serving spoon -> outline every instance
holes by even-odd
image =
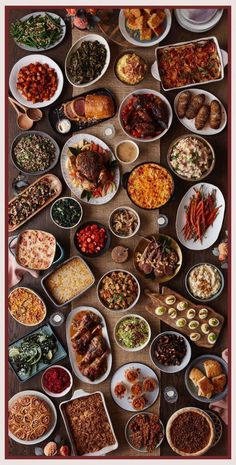
[[[8,97],[11,104],[15,110],[17,114],[17,123],[18,127],[22,130],[28,130],[33,126],[34,122],[31,118],[30,119],[26,113],[27,112],[21,112],[16,105],[11,99],[12,98]]]
[[[30,108],[26,107],[20,103],[16,100],[9,96],[8,98],[10,102],[13,106],[14,103],[15,105],[23,110],[23,114],[24,112],[28,117],[30,119],[34,122],[41,120],[43,116],[43,112],[38,108]]]

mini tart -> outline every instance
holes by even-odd
[[[196,310],[192,308],[188,310],[187,313],[187,319],[192,319],[194,318],[196,314]]]
[[[176,297],[174,295],[170,295],[166,297],[165,302],[167,305],[173,305],[176,301]]]
[[[157,316],[161,316],[166,312],[166,308],[163,306],[157,306],[159,307],[155,308],[155,313]]]
[[[193,407],[186,407],[175,412],[169,419],[166,428],[166,437],[169,444],[173,451],[179,455],[184,456],[199,456],[205,454],[213,444],[215,439],[215,431],[213,423],[210,417],[203,410]],[[196,443],[196,437],[199,437],[199,448],[193,447],[194,451],[181,450],[179,444],[178,448],[176,443],[177,441],[180,445],[181,439],[179,439],[181,433],[182,437],[186,432],[186,443],[189,450],[192,446],[187,438],[187,433],[189,439],[189,428],[194,430],[194,447]],[[179,437],[177,439],[173,437],[179,429]],[[182,426],[182,432],[181,429],[181,424]]]
[[[184,301],[180,301],[177,305],[177,309],[180,311],[182,311],[187,310],[188,306],[188,302]]]
[[[173,308],[169,308],[168,311],[168,315],[171,319],[175,319],[177,315],[177,311],[176,309],[172,307]]]

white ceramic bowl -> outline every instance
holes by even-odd
[[[114,338],[118,346],[122,349],[128,352],[137,352],[143,349],[149,344],[151,336],[151,329],[149,324],[146,319],[141,316],[142,315],[134,314],[127,314],[129,315],[122,316],[117,322],[114,329]],[[128,348],[124,346],[119,342],[117,338],[116,333],[118,327],[121,322],[130,317],[134,317],[139,319],[144,322],[145,322],[148,328],[148,332],[149,334],[147,340],[141,345],[135,348]]]
[[[139,89],[132,92],[125,97],[121,103],[119,108],[118,117],[119,123],[122,129],[126,135],[135,141],[144,142],[151,142],[155,141],[159,139],[165,135],[169,129],[171,125],[173,117],[173,114],[171,106],[169,102],[165,96],[159,92],[156,91],[151,89]],[[152,94],[158,97],[166,104],[168,113],[168,125],[166,129],[159,135],[154,137],[146,138],[138,138],[134,137],[127,132],[126,131],[123,126],[121,115],[123,108],[128,102],[130,98],[134,95],[138,95],[136,94]]]
[[[148,452],[146,448],[143,448],[139,449],[132,445],[132,444],[129,438],[129,425],[130,423],[136,416],[141,415],[146,415],[151,416],[155,415],[155,413],[149,412],[139,412],[141,413],[137,413],[131,417],[129,419],[126,424],[125,429],[125,437],[128,444],[131,448],[139,452],[147,453]],[[156,449],[160,446],[164,439],[165,435],[165,431],[164,426],[161,420],[159,418],[159,422],[162,428],[163,436],[159,442],[159,443],[156,444],[155,449]]]
[[[112,233],[113,234],[117,237],[121,239],[128,239],[136,235],[140,228],[140,219],[139,215],[133,208],[126,206],[121,206],[119,207],[118,207],[112,211],[109,217],[108,222],[109,227]],[[123,210],[121,209],[125,209],[128,210],[134,214],[136,216],[137,220],[137,226],[133,233],[128,236],[123,236],[118,234],[113,230],[112,225],[112,221],[111,221],[113,216],[116,211]]]
[[[211,263],[206,262],[202,262],[194,265],[188,270],[185,276],[185,286],[187,291],[191,297],[192,298],[200,302],[206,302],[211,301],[219,297],[222,292],[224,288],[224,278],[223,274],[220,269],[213,264]],[[189,277],[191,272],[197,267],[201,266],[202,265],[208,265],[212,267],[219,274],[221,281],[221,285],[218,291],[210,297],[205,299],[194,296],[191,290],[189,283]]]
[[[123,269],[114,269],[107,272],[102,276],[98,282],[97,287],[97,295],[98,299],[102,306],[111,312],[118,313],[125,312],[132,309],[137,303],[140,297],[141,289],[140,290],[140,285],[138,280],[130,271]],[[106,275],[109,275],[114,272],[122,272],[127,273],[132,276],[132,278],[136,281],[138,290],[137,292],[137,296],[133,303],[128,307],[124,309],[111,309],[107,306],[105,304],[101,299],[99,294],[99,290],[101,283],[103,279]]]
[[[75,198],[71,197],[63,196],[65,197],[61,197],[55,200],[51,206],[50,211],[50,215],[51,219],[56,226],[62,229],[69,230],[74,228],[78,226],[80,223],[82,219],[83,215],[83,209],[81,205]],[[72,199],[79,205],[81,212],[81,216],[78,222],[72,226],[66,227],[62,226],[55,221],[52,214],[52,210],[54,205],[59,201],[65,199]]]
[[[185,368],[188,364],[190,362],[191,356],[191,348],[190,344],[187,339],[183,334],[173,331],[167,331],[159,334],[154,338],[151,344],[149,354],[150,354],[150,358],[155,366],[161,371],[167,373],[175,373],[179,372]],[[179,336],[183,338],[186,346],[187,351],[180,365],[174,365],[166,366],[158,362],[154,355],[154,347],[156,342],[160,337],[165,335],[174,335]]]
[[[45,55],[39,54],[33,54],[25,56],[15,63],[11,71],[9,79],[9,86],[12,94],[17,101],[22,104],[30,108],[42,108],[50,105],[57,100],[61,93],[63,88],[64,79],[63,74],[60,68],[55,61]],[[35,103],[26,100],[21,93],[16,87],[18,73],[22,67],[27,66],[32,63],[36,63],[37,62],[50,65],[49,67],[53,68],[57,74],[58,82],[57,90],[56,91],[50,100]]]
[[[115,154],[119,162],[125,165],[128,165],[135,162],[137,159],[139,155],[139,148],[136,142],[135,142],[131,140],[126,139],[124,140],[119,141],[115,147]],[[121,144],[126,142],[133,145],[136,149],[136,158],[135,156],[134,160],[126,162],[121,160],[119,157],[118,153],[118,149]]]
[[[15,401],[25,396],[35,396],[44,401],[47,403],[51,410],[52,415],[51,419],[50,426],[45,434],[38,438],[34,440],[24,440],[20,439],[15,436],[9,431],[8,432],[9,437],[19,444],[28,445],[28,446],[33,445],[40,443],[44,441],[51,435],[54,430],[56,426],[57,420],[57,413],[56,408],[53,403],[51,399],[50,399],[43,393],[39,391],[33,390],[24,390],[26,391],[21,391],[14,395],[8,402],[8,408]]]
[[[73,383],[73,378],[69,370],[63,366],[59,365],[52,365],[43,372],[41,379],[41,384],[42,388],[47,395],[51,397],[58,398],[63,397],[69,393],[72,387]],[[70,385],[63,391],[59,393],[54,393],[47,389],[44,384],[43,380],[45,373],[54,368],[60,368],[64,370],[69,375],[70,381]]]
[[[72,86],[82,89],[91,85],[98,81],[105,73],[109,65],[110,61],[110,49],[108,43],[105,38],[97,34],[87,34],[76,41],[70,49],[66,57],[65,64],[65,73],[68,80]],[[88,83],[76,84],[72,81],[67,70],[68,65],[72,54],[80,47],[82,42],[88,41],[92,41],[92,42],[96,41],[96,40],[105,46],[107,52],[106,61],[103,69],[100,75],[96,78]]]

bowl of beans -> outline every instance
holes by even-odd
[[[57,365],[53,365],[44,371],[41,380],[41,384],[42,388],[47,395],[57,398],[62,397],[68,394],[72,387],[73,383],[73,379],[71,374],[69,370],[63,366]]]
[[[81,256],[86,258],[90,258],[100,256],[104,254],[109,248],[111,241],[111,236],[107,228],[102,224],[98,222],[93,221],[89,221],[80,225],[75,234],[74,239],[74,243],[76,248]]]

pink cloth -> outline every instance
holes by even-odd
[[[16,260],[15,257],[12,252],[14,252],[16,244],[17,238],[11,242],[11,247],[12,253],[9,249],[8,268],[8,280],[9,288],[11,288],[17,284],[21,281],[25,273],[28,272],[34,277],[36,278],[39,276],[39,272],[33,270],[29,270],[19,265]]]
[[[227,396],[223,398],[223,399],[216,402],[211,403],[209,406],[210,409],[218,413],[226,425],[228,425],[228,396]],[[225,349],[222,354],[222,358],[228,363],[228,349]]]

